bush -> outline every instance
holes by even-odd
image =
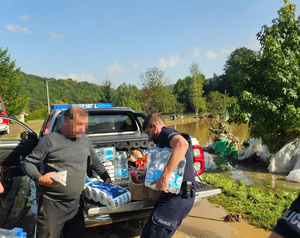
[[[44,119],[47,115],[48,111],[46,107],[45,109],[38,109],[34,111],[27,116],[25,116],[25,121],[32,120],[37,120]]]

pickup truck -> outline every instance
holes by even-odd
[[[0,137],[0,161],[3,168],[13,176],[14,183],[9,199],[6,203],[10,203],[10,212],[6,212],[5,216],[0,214],[0,227],[9,228],[16,226],[21,226],[29,234],[33,235],[34,229],[23,224],[24,217],[34,220],[36,216],[36,188],[34,183],[26,176],[25,177],[20,168],[23,158],[29,154],[43,136],[62,127],[64,111],[72,105],[52,105],[50,114],[46,118],[38,135],[32,130],[24,124],[14,119],[6,117],[14,126],[18,126],[23,129],[20,134],[20,138],[7,137],[9,138]],[[142,122],[146,116],[145,114],[136,112],[130,108],[124,107],[114,107],[110,104],[79,104],[88,111],[89,117],[89,122],[86,134],[90,139],[95,150],[104,147],[113,147],[117,150],[129,152],[135,149],[138,149],[143,151],[155,148],[155,145],[142,130]],[[84,196],[84,211],[86,227],[100,226],[117,222],[126,222],[130,221],[140,226],[143,226],[155,202],[155,199],[137,200],[132,200],[126,204],[114,210],[88,199]],[[190,145],[193,155],[197,189],[195,200],[195,206],[199,204],[202,198],[215,195],[221,193],[221,190],[209,186],[204,183],[201,178],[201,174],[204,170],[204,158],[203,151],[196,138],[189,134],[182,133]],[[129,181],[116,179],[112,182],[129,190]]]

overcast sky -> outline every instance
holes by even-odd
[[[222,74],[224,65],[229,54],[237,48],[244,47],[254,50],[260,49],[256,36],[263,25],[272,25],[271,21],[279,16],[277,12],[284,4],[284,0],[189,0],[185,1],[171,0],[49,0],[0,0],[0,46],[4,49],[8,48],[11,59],[16,61],[16,66],[21,68],[23,72],[49,78],[70,78],[74,80],[100,84],[106,79],[111,80],[115,89],[122,83],[137,85],[140,89],[139,75],[150,68],[156,67],[164,71],[171,84],[190,75],[190,68],[193,62],[198,63],[201,71],[207,78],[211,78],[215,72],[218,75]],[[295,0],[290,0],[291,3],[299,3]],[[299,15],[298,7],[295,15]]]

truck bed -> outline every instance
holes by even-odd
[[[148,217],[155,203],[155,200],[130,201],[130,202],[114,210],[112,210],[101,204],[88,199],[84,197],[84,205],[85,221],[86,227],[90,227],[109,224],[113,223],[127,220],[138,219]],[[195,206],[199,205],[202,199],[205,197],[216,195],[221,193],[221,190],[207,185],[200,181],[196,181],[196,193],[194,205]],[[121,184],[117,184],[125,187],[126,181],[122,181]]]

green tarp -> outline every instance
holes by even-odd
[[[214,151],[215,154],[227,157],[236,157],[238,156],[238,152],[234,147],[233,142],[229,143],[227,140],[223,139],[222,139],[216,143]]]

